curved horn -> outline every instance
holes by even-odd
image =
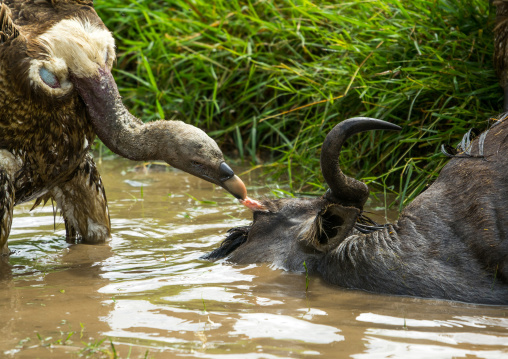
[[[370,130],[401,130],[401,127],[385,121],[366,117],[355,117],[344,121],[335,126],[327,136],[322,146],[322,150],[320,160],[322,172],[325,180],[330,188],[325,195],[326,200],[346,206],[353,206],[362,209],[369,195],[369,190],[366,184],[343,174],[339,165],[339,158],[342,146],[345,141],[354,134]]]

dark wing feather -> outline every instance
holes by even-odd
[[[16,38],[21,34],[17,28],[14,24],[12,20],[11,13],[10,9],[3,3],[0,6],[0,44],[10,41],[15,38]]]

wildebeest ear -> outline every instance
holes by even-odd
[[[19,36],[20,34],[18,29],[13,22],[11,16],[11,11],[3,2],[0,6],[0,45]]]
[[[236,227],[228,230],[226,239],[222,242],[220,246],[211,252],[199,258],[201,259],[213,261],[227,257],[231,253],[244,243],[247,241],[248,236],[251,226],[243,226],[239,227]]]
[[[324,252],[334,248],[343,241],[353,228],[360,213],[359,209],[355,207],[346,207],[336,204],[330,204],[323,208],[314,219],[309,221],[311,223],[304,223],[299,237],[301,241],[317,250]]]

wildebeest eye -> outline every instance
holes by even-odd
[[[40,67],[39,74],[43,82],[47,85],[52,88],[59,88],[61,87],[60,83],[55,75],[44,67]]]

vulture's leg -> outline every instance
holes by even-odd
[[[9,152],[5,150],[0,150],[0,255],[7,255],[10,253],[8,249],[7,242],[11,228],[13,214],[13,210],[15,198],[15,192],[13,182],[15,172],[19,170],[20,166],[15,157]]]
[[[14,188],[10,179],[10,177],[6,170],[0,168],[0,255],[8,255],[9,253],[7,242],[8,237],[10,232],[13,214],[14,200]]]
[[[53,188],[50,193],[64,217],[67,238],[72,240],[78,238],[82,239],[86,243],[94,243],[103,242],[110,237],[110,220],[105,191],[99,173],[93,160],[90,155],[87,155],[72,178],[68,181],[60,185]]]

